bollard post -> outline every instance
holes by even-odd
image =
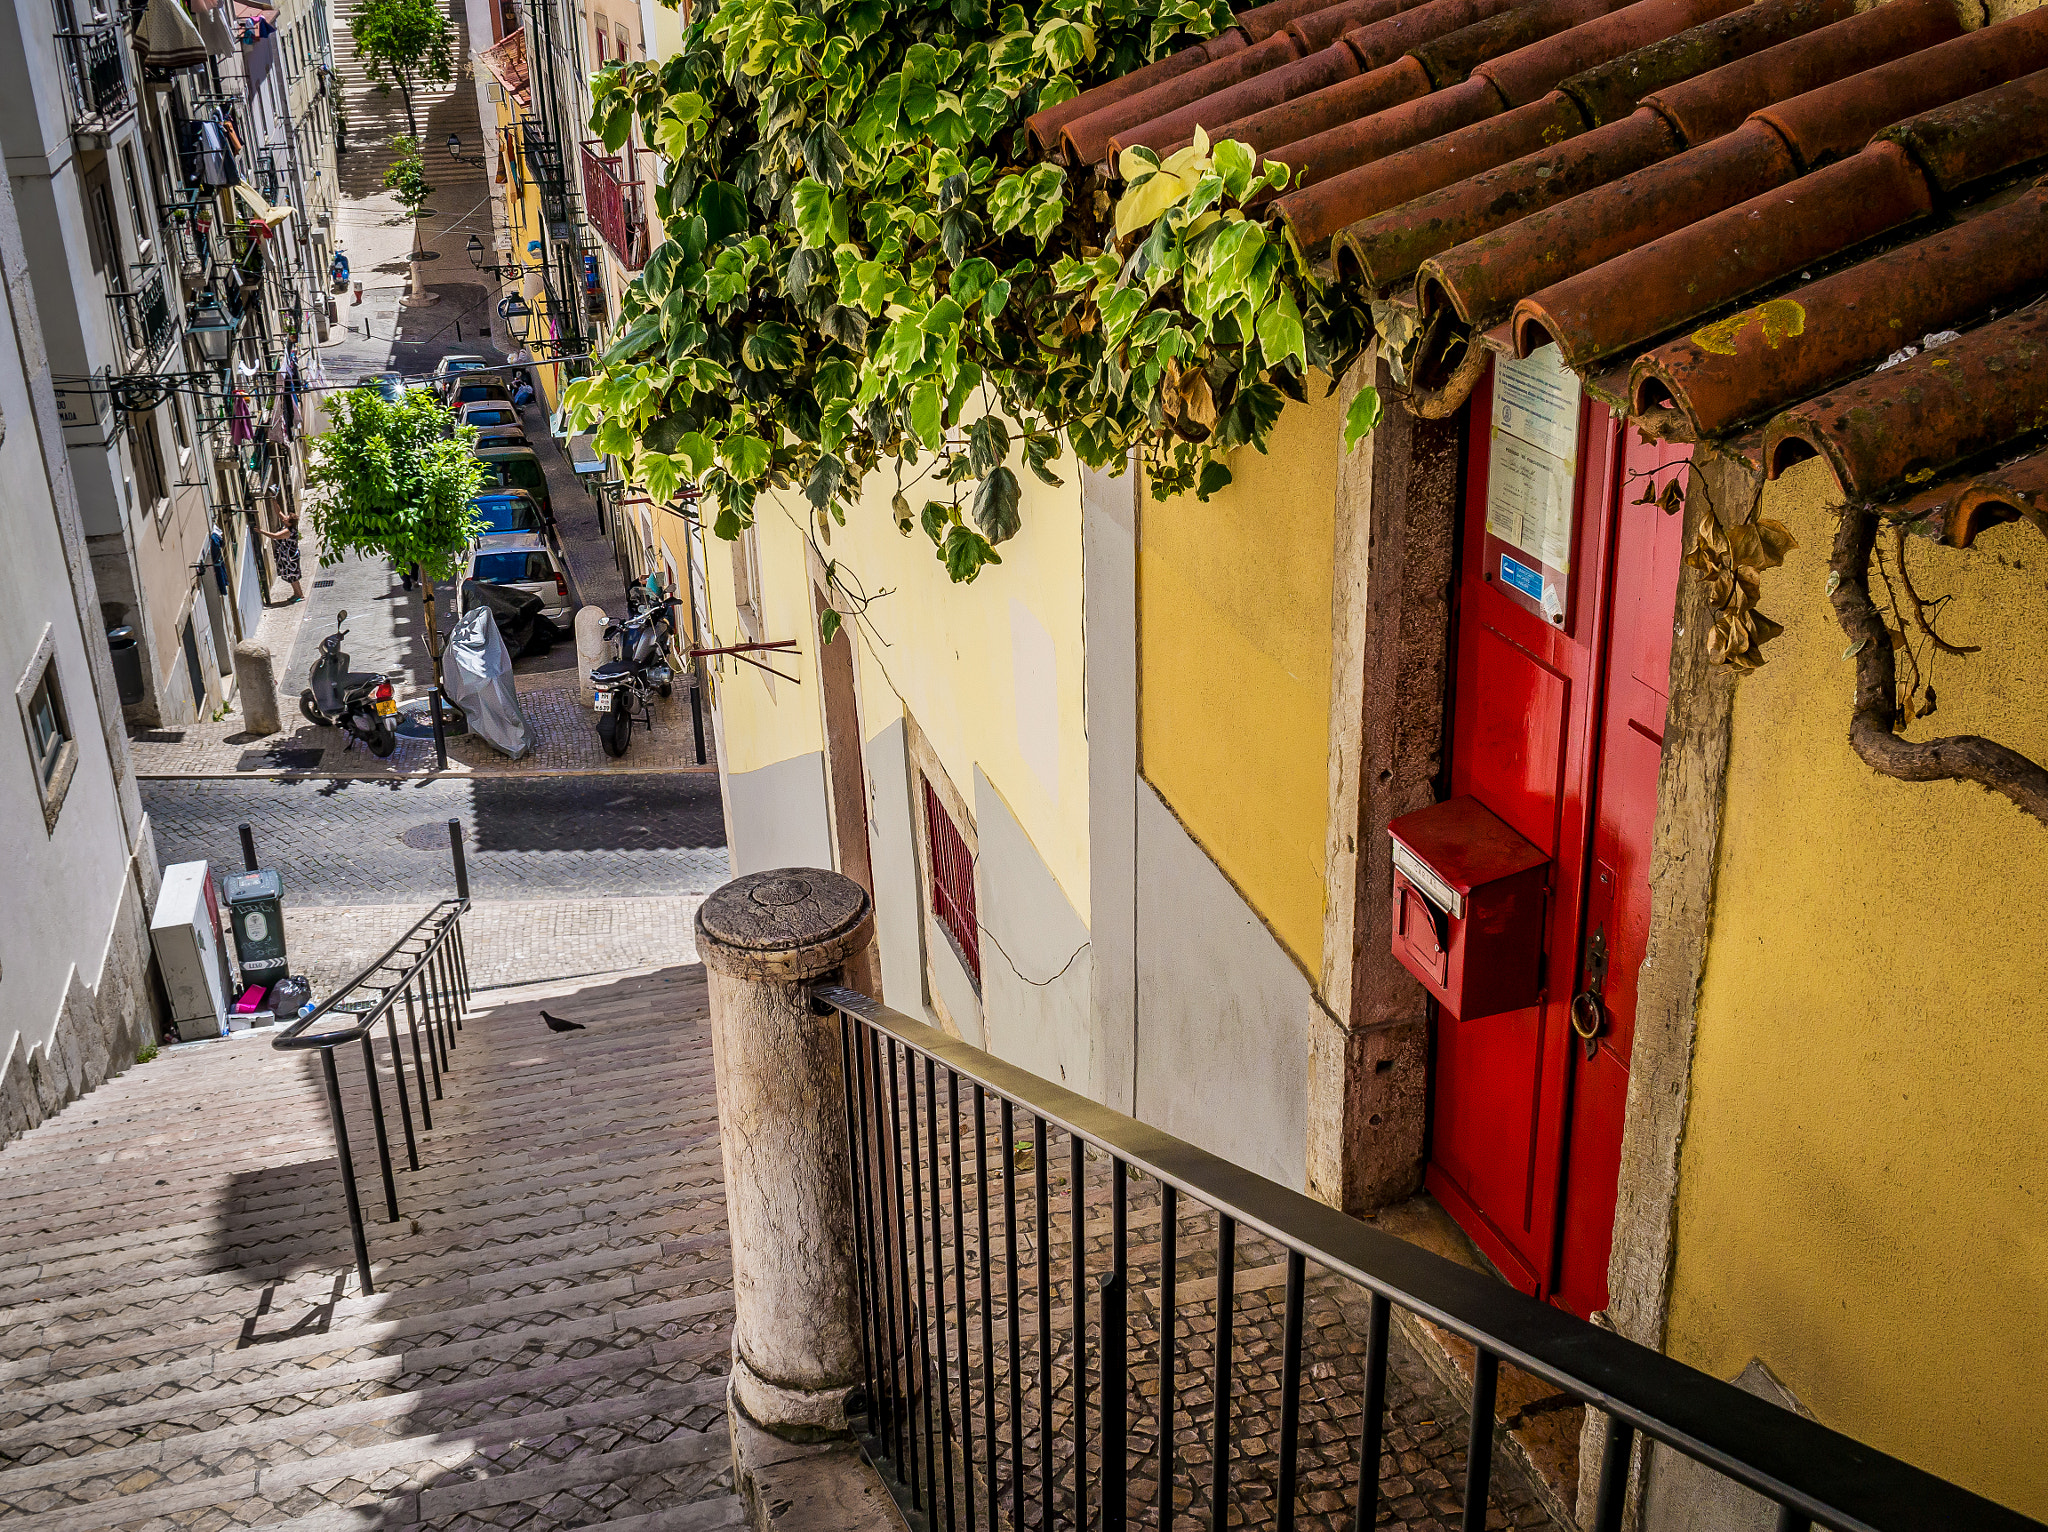
[[[283,731],[272,654],[268,647],[246,640],[234,645],[232,653],[239,702],[246,733],[259,736],[272,735]]]
[[[447,768],[447,750],[441,689],[437,686],[430,693],[430,706],[438,770],[445,772]]]
[[[247,823],[243,823],[238,826],[241,845],[246,871],[253,872],[260,870],[251,825]]]
[[[470,887],[460,821],[452,818],[447,821],[457,895],[461,899],[469,899]]]
[[[707,762],[701,692],[701,683],[692,685],[690,696],[696,762],[699,766]]]
[[[873,940],[872,902],[861,886],[836,872],[785,868],[744,876],[715,891],[698,909],[697,944],[706,964],[728,1223],[731,1235],[735,1321],[728,1403],[737,1478],[751,1508],[776,1499],[769,1487],[786,1483],[797,1458],[857,1453],[846,1408],[862,1374],[841,1036],[836,1015],[818,1015],[809,1001],[809,985],[842,969]]]

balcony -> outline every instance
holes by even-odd
[[[131,355],[145,356],[148,368],[156,368],[170,348],[176,332],[172,309],[167,297],[163,267],[153,264],[134,266],[130,285],[110,292],[110,301],[114,311],[116,333]]]
[[[114,22],[55,34],[60,60],[70,84],[73,132],[90,136],[108,133],[134,108],[134,95],[124,62],[125,46],[121,25]]]
[[[582,142],[582,177],[590,219],[619,262],[628,270],[639,270],[647,256],[647,237],[640,195],[641,181],[624,179],[621,156],[605,154],[599,141]]]

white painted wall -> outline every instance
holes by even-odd
[[[46,457],[30,381],[46,372],[32,315],[19,312],[28,286],[16,267],[0,287],[0,513],[0,658],[0,829],[0,866],[7,867],[6,892],[0,895],[0,1067],[21,1048],[50,1047],[74,973],[92,990],[99,987],[129,867],[129,828],[137,811],[121,802],[126,749],[117,732],[110,747],[96,691],[87,629],[81,621],[48,461],[65,462],[60,448]],[[54,826],[47,827],[15,691],[47,631],[54,645],[54,663],[78,760]],[[0,186],[0,257],[16,261],[11,208]],[[54,430],[54,396],[44,394],[45,425]]]
[[[1089,931],[1002,797],[977,766],[973,782],[979,849],[977,884],[985,1048],[1041,1076],[1100,1100],[1106,1096],[1099,1046],[1091,1023]]]
[[[722,772],[732,873],[736,877],[752,872],[788,867],[832,868],[835,864],[827,805],[823,753],[811,752],[747,772]]]
[[[1316,1003],[1305,975],[1149,784],[1137,783],[1137,1059],[1136,1116],[1289,1187],[1301,1188],[1306,1180],[1306,1065],[1310,1019]]]

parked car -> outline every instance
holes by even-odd
[[[516,407],[507,402],[491,400],[461,406],[457,411],[457,424],[481,428],[508,427],[523,429],[523,423]]]
[[[496,402],[511,408],[511,395],[509,389],[495,377],[455,378],[443,402],[455,408],[475,403]]]
[[[487,528],[482,537],[517,533],[529,534],[548,541],[549,526],[542,509],[532,496],[517,490],[486,491],[473,497],[470,503]]]
[[[522,591],[538,596],[542,602],[542,615],[558,628],[567,630],[573,615],[563,565],[541,536],[528,531],[482,537],[471,547],[463,579]],[[467,611],[468,593],[459,586],[458,607]]]
[[[474,448],[475,452],[517,447],[530,447],[530,442],[523,430],[515,427],[503,426],[480,429]]]
[[[445,400],[448,396],[452,381],[460,374],[487,368],[491,365],[485,356],[470,354],[452,354],[443,356],[438,363],[432,376],[433,385],[440,396]]]
[[[409,386],[402,374],[387,371],[369,374],[360,378],[356,384],[357,388],[373,388],[386,402],[395,403],[402,398]]]
[[[511,447],[485,448],[480,445],[474,454],[485,469],[487,486],[525,491],[539,501],[545,515],[551,523],[555,515],[544,469],[538,454],[530,447]]]

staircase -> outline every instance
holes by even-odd
[[[178,1048],[113,1080],[0,1152],[0,1512],[13,1532],[248,1528],[318,1532],[397,1528],[693,1532],[742,1524],[723,1415],[731,1320],[729,1261],[702,969],[692,968],[484,997],[459,1036],[431,1131],[418,1130],[421,1170],[408,1172],[387,1044],[376,1047],[397,1172],[400,1223],[386,1222],[359,1056],[338,1056],[368,1227],[376,1294],[358,1291],[316,1058],[273,1051],[266,1036]],[[589,1027],[556,1035],[537,1017],[542,1004]]]
[[[415,88],[415,110],[422,140],[422,158],[427,181],[438,191],[457,184],[483,181],[483,128],[480,124],[472,55],[474,45],[469,37],[464,6],[455,2],[449,14],[454,37],[454,78],[447,82],[423,82]],[[386,91],[371,83],[355,49],[346,14],[336,13],[334,31],[335,71],[348,121],[347,150],[341,157],[340,173],[342,196],[356,198],[378,195],[382,189],[382,177],[393,156],[391,140],[409,131],[403,96],[394,85]],[[445,142],[450,134],[458,135],[463,148],[460,161],[449,156]]]

